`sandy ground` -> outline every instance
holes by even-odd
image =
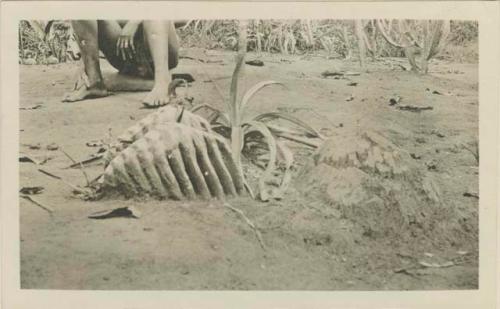
[[[152,199],[83,201],[73,196],[71,188],[38,172],[38,168],[48,169],[73,184],[83,185],[85,181],[79,169],[63,169],[72,162],[59,150],[49,151],[45,147],[53,142],[77,160],[85,159],[97,149],[86,146],[86,142],[105,138],[110,133],[115,137],[152,110],[142,109],[140,102],[145,93],[118,93],[109,97],[72,104],[60,103],[61,96],[74,85],[77,64],[45,66],[21,66],[21,108],[40,103],[42,108],[21,111],[20,151],[38,158],[51,157],[43,166],[20,162],[21,186],[44,186],[46,191],[32,198],[55,209],[53,215],[25,200],[20,201],[21,245],[21,288],[54,289],[236,290],[395,290],[474,289],[478,288],[478,200],[463,193],[478,193],[478,168],[476,158],[462,146],[478,139],[478,83],[477,64],[433,63],[430,75],[421,76],[382,64],[369,62],[370,72],[340,80],[322,78],[320,73],[327,69],[360,70],[356,62],[335,60],[317,56],[291,56],[251,55],[247,59],[259,58],[266,63],[263,67],[247,67],[242,88],[247,88],[259,81],[270,79],[286,82],[289,89],[267,88],[252,102],[254,111],[285,111],[305,120],[326,134],[368,130],[378,130],[400,147],[416,155],[423,169],[430,167],[439,181],[443,200],[454,205],[469,227],[470,238],[455,243],[437,244],[431,239],[415,236],[415,242],[404,242],[395,238],[374,239],[362,235],[352,223],[342,218],[336,211],[313,200],[304,200],[292,186],[284,200],[262,203],[244,198],[229,201],[231,205],[244,211],[261,231],[267,250],[263,251],[252,230],[238,215],[217,202],[186,202],[156,201]],[[234,58],[232,54],[212,51],[207,55],[189,49],[188,55],[224,62],[202,64],[184,58],[176,72],[192,74],[196,80],[188,90],[197,104],[204,102],[223,109],[222,96],[208,79],[214,78],[227,100]],[[88,215],[96,211],[133,205],[143,213],[140,218],[89,219]],[[412,271],[398,271],[425,259],[436,262],[461,261],[457,266],[443,268],[425,268]],[[433,106],[433,110],[416,113],[398,110],[389,105],[389,99],[401,95],[404,105]],[[99,175],[103,166],[95,165],[86,169],[91,178]],[[303,149],[296,166],[298,171],[310,153]],[[26,145],[39,143],[40,150],[31,149]],[[433,90],[452,94],[448,95],[431,94]],[[358,82],[357,86],[349,86],[349,82]],[[353,100],[345,101],[352,94]]]

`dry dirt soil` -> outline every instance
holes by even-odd
[[[97,151],[85,143],[118,134],[152,111],[141,107],[144,92],[120,92],[108,97],[70,104],[60,103],[62,95],[72,88],[78,67],[76,63],[47,66],[21,66],[20,108],[41,104],[40,109],[20,110],[20,151],[38,159],[51,158],[42,165],[20,162],[21,186],[44,186],[44,193],[31,196],[37,201],[54,209],[53,215],[24,199],[20,199],[21,271],[21,287],[27,289],[188,290],[403,290],[478,289],[478,198],[463,193],[478,194],[478,162],[469,150],[478,138],[478,64],[432,62],[428,76],[417,75],[380,61],[368,63],[369,72],[343,79],[323,78],[320,73],[326,70],[361,71],[357,62],[327,58],[320,55],[292,56],[248,54],[247,59],[259,58],[266,64],[262,67],[247,66],[241,85],[244,90],[259,81],[271,79],[287,83],[288,89],[267,87],[252,102],[253,111],[279,111],[292,113],[326,134],[340,135],[355,131],[375,130],[415,157],[422,168],[435,175],[441,188],[442,200],[455,206],[469,223],[463,226],[468,237],[446,243],[435,243],[431,237],[415,235],[411,241],[390,237],[373,238],[362,234],[354,224],[330,207],[311,197],[305,200],[292,185],[284,199],[263,203],[244,197],[228,201],[234,207],[241,209],[261,232],[267,250],[262,249],[253,231],[239,215],[215,200],[207,202],[158,201],[149,198],[123,199],[116,198],[85,202],[74,196],[71,187],[38,171],[40,167],[60,176],[69,183],[84,185],[85,179],[79,169],[65,169],[71,162],[61,149],[78,161],[84,159]],[[218,61],[203,64],[184,58],[175,72],[189,73],[196,79],[188,89],[195,103],[208,103],[220,108],[227,97],[235,54],[214,51],[187,50],[186,55]],[[132,205],[143,214],[140,218],[89,219],[89,215],[97,211]],[[389,104],[389,100],[400,95],[402,105],[429,106],[434,108],[418,113],[400,110]],[[311,156],[312,150],[297,148],[297,172]],[[102,172],[102,164],[85,168],[91,179]],[[439,265],[453,260],[455,266],[430,268],[419,266],[422,261]],[[59,150],[47,150],[46,146],[53,143],[59,146]],[[210,79],[214,79],[223,93],[219,93]],[[39,144],[41,149],[30,149],[29,145]],[[103,64],[104,70],[112,70],[109,65]],[[393,59],[392,64],[406,61]]]

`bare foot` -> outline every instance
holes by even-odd
[[[95,81],[91,83],[88,77],[85,72],[81,72],[75,84],[73,91],[65,94],[61,102],[73,102],[80,101],[85,99],[90,98],[104,97],[109,95],[103,82],[100,80]]]
[[[84,85],[79,86],[81,87],[76,88],[72,91],[65,94],[61,102],[73,102],[80,101],[91,98],[105,97],[110,95],[104,86],[94,86],[88,87]]]
[[[155,108],[166,105],[170,102],[170,99],[168,83],[165,83],[165,85],[155,85],[149,94],[143,99],[143,103],[146,107],[151,108]]]

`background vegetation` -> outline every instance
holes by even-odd
[[[248,25],[248,51],[288,54],[324,53],[330,57],[349,58],[358,56],[358,47],[353,20],[252,20]],[[69,21],[21,21],[19,27],[19,55],[21,63],[30,64],[50,64],[78,60],[70,51],[77,45],[71,40],[73,35]],[[184,47],[197,47],[215,49],[238,50],[238,23],[234,20],[192,20],[178,31]],[[450,30],[445,47],[436,57],[459,62],[473,62],[477,60],[478,23],[473,21],[450,21]],[[373,21],[364,21],[363,30],[371,42],[376,44],[376,57],[404,57],[403,50],[387,43],[379,33]],[[416,25],[414,32],[422,32]]]

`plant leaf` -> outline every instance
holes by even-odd
[[[316,130],[301,120],[293,116],[286,114],[278,112],[272,112],[268,113],[264,113],[259,115],[254,118],[254,121],[262,121],[280,119],[286,120],[300,127],[305,130],[306,130],[307,133],[313,137],[324,139],[324,137]]]
[[[275,138],[265,124],[257,121],[250,121],[244,124],[244,134],[247,134],[253,131],[256,131],[262,134],[266,140],[269,148],[269,161],[266,168],[264,172],[261,176],[259,180],[259,191],[261,200],[265,201],[269,200],[269,195],[266,189],[266,181],[272,174],[275,168],[275,164],[277,155],[277,149],[276,142]]]
[[[291,168],[293,164],[294,160],[293,153],[284,142],[280,141],[276,141],[277,148],[283,157],[285,165],[285,169],[283,177],[279,188],[275,191],[274,198],[278,199],[282,199],[287,188],[290,183],[291,179]]]
[[[244,95],[240,103],[240,110],[243,111],[252,97],[259,91],[264,88],[270,85],[280,85],[286,87],[283,83],[271,80],[267,80],[269,81],[263,81],[258,83],[248,90]]]
[[[240,105],[237,100],[238,94],[238,83],[242,68],[244,65],[244,60],[247,48],[247,21],[243,20],[239,20],[239,33],[238,52],[236,58],[236,65],[232,77],[230,87],[230,98],[229,103],[231,131],[231,147],[236,164],[241,168],[241,150],[243,147],[243,138],[241,118]]]

